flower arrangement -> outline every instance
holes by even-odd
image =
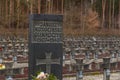
[[[40,74],[39,72],[37,76],[33,76],[33,79],[31,80],[57,80],[57,77],[52,74],[44,73],[45,72],[40,72]]]

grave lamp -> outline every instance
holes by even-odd
[[[110,76],[110,69],[106,69],[106,76]]]
[[[110,80],[110,58],[108,56],[107,58],[103,58],[103,65],[104,75],[103,80]]]
[[[9,75],[7,79],[6,77],[6,80],[12,80],[14,79],[10,76]]]
[[[77,73],[76,76],[76,80],[83,80],[83,59],[75,59],[76,61],[76,69]]]

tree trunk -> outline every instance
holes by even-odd
[[[41,0],[38,0],[38,14],[42,13],[41,12]]]
[[[86,0],[83,1],[84,6],[82,7],[84,7],[84,11],[83,20],[83,36],[85,32],[86,23],[85,19],[87,12],[87,7]]]
[[[46,8],[45,9],[45,13],[48,13],[48,1],[46,0],[46,5],[45,3]]]
[[[61,12],[63,15],[64,9],[64,0],[62,0],[62,3]]]
[[[115,25],[114,20],[115,20],[114,13],[114,8],[115,4],[114,6],[114,0],[112,0],[112,4],[113,2],[112,7],[112,27],[115,29],[114,23]]]
[[[51,9],[50,10],[53,15],[53,0],[51,0]]]
[[[1,7],[2,3],[1,5],[2,1],[0,0],[0,16],[1,18],[2,9],[2,5]]]
[[[29,15],[29,5],[30,7],[29,2],[28,0],[27,1],[26,5],[27,3],[27,10],[26,13],[27,11],[26,15]]]
[[[48,0],[48,12],[50,15],[51,11],[51,0]]]
[[[82,11],[83,7],[83,0],[81,0],[81,14],[80,12],[81,16],[81,30],[83,27],[83,9]]]
[[[13,8],[12,9],[13,1],[14,0],[10,0],[10,16],[12,16],[12,12]]]
[[[16,35],[18,32],[19,25],[20,15],[20,0],[17,0],[17,22],[16,31]]]
[[[1,27],[3,28],[3,20],[2,21],[3,15],[1,14],[3,14],[2,10],[3,12],[3,2],[4,1],[0,0],[0,25],[2,25],[2,26],[0,26]]]
[[[33,14],[33,0],[31,0],[30,5],[30,14]]]
[[[13,4],[13,0],[10,0],[10,7],[9,11],[10,9],[9,16],[9,29],[10,29],[14,26],[11,25],[13,21],[13,10],[14,12]]]
[[[102,28],[104,28],[105,18],[105,12],[106,0],[102,0]]]
[[[111,29],[111,6],[112,8],[111,4],[111,0],[110,1],[109,7],[110,5],[109,10],[109,29]]]
[[[55,14],[58,14],[59,10],[58,8],[59,6],[58,0],[55,1],[57,1],[56,5],[57,3],[56,11],[57,13]]]
[[[0,0],[0,17],[2,17],[3,9],[3,2],[4,1]]]
[[[120,0],[119,1],[119,10],[118,21],[119,30],[120,30]],[[119,32],[120,32],[120,31],[119,31]]]
[[[1,18],[3,18],[3,0],[1,2]]]

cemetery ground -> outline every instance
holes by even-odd
[[[81,37],[77,38],[68,38],[64,39],[64,45],[63,66],[63,70],[64,74],[66,74],[74,72],[74,77],[63,77],[63,80],[76,80],[76,76],[75,61],[76,58],[84,58],[83,63],[84,61],[84,72],[86,72],[91,71],[89,72],[96,71],[103,71],[102,66],[101,68],[103,61],[103,57],[109,56],[111,59],[111,66],[110,68],[111,72],[115,71],[119,71],[120,69],[120,52],[119,54],[120,46],[120,37],[110,37],[106,38],[102,37]],[[15,80],[19,79],[22,80],[21,78],[23,78],[23,80],[25,80],[25,78],[28,78],[28,43],[26,39],[22,38],[21,37],[17,38],[16,37],[11,39],[12,38],[3,38],[5,37],[1,38],[1,50],[3,62],[6,66],[6,69],[2,70],[0,70],[0,80],[6,80],[4,79],[6,76],[5,77],[6,71],[9,76],[11,74],[15,75],[12,77],[16,79]],[[87,76],[83,74],[83,80],[103,80],[103,74],[99,75],[89,75]],[[110,80],[120,80],[120,72],[116,72],[118,73],[111,73],[110,78]],[[16,53],[16,56],[13,55]],[[71,54],[73,53],[74,55]],[[16,63],[17,61],[17,65]],[[85,50],[86,49],[88,50]]]
[[[83,80],[103,80],[103,74],[89,75],[91,74],[87,75],[84,75]],[[119,77],[120,73],[120,72],[115,72],[117,73],[111,73],[110,76],[110,80],[120,80],[120,75]],[[71,77],[67,76],[69,77],[64,77],[63,80],[76,80],[76,77],[75,76]]]

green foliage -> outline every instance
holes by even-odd
[[[57,80],[57,77],[52,74],[50,74],[48,80]]]
[[[37,80],[35,76],[32,76],[32,80]]]

